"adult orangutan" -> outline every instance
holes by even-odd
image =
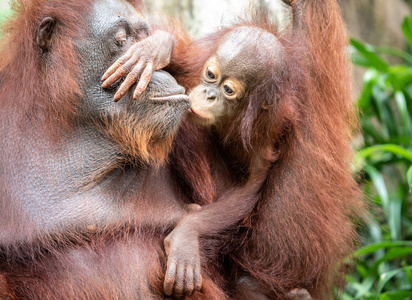
[[[170,149],[173,137],[183,115],[189,109],[189,101],[183,90],[169,74],[163,71],[154,72],[139,102],[133,101],[130,92],[121,103],[112,103],[116,88],[102,90],[100,79],[105,70],[135,42],[147,38],[151,31],[138,9],[139,1],[111,0],[19,0],[14,2],[14,14],[3,29],[0,54],[0,177],[0,294],[2,298],[19,299],[163,299],[164,253],[162,246],[165,233],[171,230],[186,212],[187,199],[180,193],[167,165],[161,164]],[[224,293],[210,280],[204,277],[202,293],[195,293],[194,298],[225,299]],[[169,58],[160,51],[154,56],[153,69],[158,69]]]
[[[351,100],[349,70],[345,50],[347,39],[338,4],[335,0],[315,0],[283,1],[293,8],[293,27],[281,33],[261,12],[250,19],[212,34],[208,37],[176,49],[169,69],[184,86],[192,90],[190,97],[192,102],[190,119],[209,128],[199,128],[187,123],[181,129],[177,138],[172,163],[179,176],[187,185],[187,194],[201,204],[217,201],[204,207],[199,211],[185,216],[164,242],[169,256],[165,283],[165,293],[180,295],[191,290],[200,283],[201,255],[199,251],[199,242],[210,255],[211,241],[216,242],[216,250],[224,244],[229,257],[227,276],[236,279],[229,285],[234,299],[283,299],[293,289],[289,297],[308,297],[306,290],[316,299],[330,299],[331,283],[338,283],[341,259],[351,252],[356,235],[350,219],[361,213],[362,203],[359,189],[350,172],[351,150],[349,141],[355,118]],[[132,69],[116,98],[118,100],[140,73],[141,65],[134,66],[140,54],[132,54],[133,47],[104,76],[107,86]],[[264,175],[269,163],[270,169],[260,190],[262,180],[254,181],[254,174]],[[243,217],[252,211],[257,202],[256,208],[247,220],[239,224]],[[211,181],[216,185],[215,194],[211,188]]]

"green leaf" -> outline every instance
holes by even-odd
[[[355,296],[355,299],[359,299],[365,297],[366,295],[370,296],[371,291],[374,284],[376,275],[375,274],[371,274],[371,275],[366,277],[362,282],[363,283],[353,283],[353,286],[354,288],[357,292]]]
[[[406,270],[405,271],[407,278],[408,281],[412,289],[412,270],[408,270],[408,269]]]
[[[408,53],[398,49],[389,47],[383,47],[373,46],[372,48],[375,53],[383,54],[387,54],[399,57],[412,64],[412,55]]]
[[[385,140],[380,131],[376,129],[371,119],[367,118],[363,118],[360,120],[361,124],[362,131],[365,141],[366,145],[379,144],[384,144]]]
[[[409,113],[407,107],[405,96],[402,92],[398,91],[395,94],[395,98],[400,116],[401,125],[400,129],[401,133],[405,136],[412,136],[412,124]]]
[[[378,250],[387,248],[404,247],[412,247],[412,241],[387,241],[383,242],[371,244],[370,244],[360,249],[355,252],[355,257],[358,257],[372,253]]]
[[[403,273],[407,270],[412,270],[412,266],[409,266],[405,267],[394,270],[381,274],[380,279],[378,282],[377,292],[380,293],[382,293],[381,292],[388,281],[390,280],[395,276],[399,274]]]
[[[367,70],[365,73],[363,81],[363,86],[361,94],[359,99],[358,100],[358,105],[363,112],[367,114],[367,111],[371,106],[372,90],[379,76],[379,72],[375,70]]]
[[[412,166],[410,166],[408,171],[407,172],[407,181],[410,188],[410,194],[412,191]]]
[[[389,72],[389,78],[392,85],[398,90],[403,90],[407,88],[408,86],[412,81],[412,68],[408,66],[402,65],[394,65],[396,66],[391,66]]]
[[[388,152],[399,156],[408,160],[412,162],[412,152],[400,146],[393,144],[385,144],[383,145],[378,145],[365,148],[359,151],[358,154],[361,158],[366,158],[371,156],[374,152],[379,151]]]
[[[384,293],[379,297],[379,300],[404,300],[408,297],[410,297],[412,296],[412,292],[410,291],[392,291]]]
[[[384,60],[383,60],[377,55],[370,50],[363,44],[355,39],[350,39],[350,43],[363,57],[367,62],[367,67],[375,68],[376,69],[383,72],[387,72],[389,68],[389,67]]]
[[[392,196],[389,205],[388,220],[391,237],[392,240],[399,240],[401,237],[401,220],[402,214],[401,214],[403,199],[404,198],[400,197]]]
[[[388,107],[388,103],[391,99],[392,87],[389,88],[387,85],[387,75],[379,77],[377,82],[372,89],[373,98],[373,102],[376,112],[376,116],[379,120],[380,126],[379,126],[382,132],[382,137],[383,135],[387,141],[390,138],[391,134],[396,134],[397,127],[394,123],[391,109]]]
[[[412,247],[401,248],[399,247],[394,247],[390,249],[389,249],[387,253],[380,259],[376,262],[375,261],[375,266],[377,266],[381,263],[385,261],[389,261],[398,258],[411,255],[412,253]]]
[[[410,18],[406,16],[402,24],[402,30],[406,38],[407,39],[410,46],[412,49],[412,22]]]
[[[371,166],[367,165],[364,168],[365,170],[369,175],[378,193],[382,203],[382,206],[385,211],[388,216],[389,214],[389,199],[388,190],[382,175],[377,169]]]

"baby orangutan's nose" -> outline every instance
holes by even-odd
[[[217,91],[213,88],[208,88],[206,91],[206,99],[209,100],[215,100],[217,97]]]

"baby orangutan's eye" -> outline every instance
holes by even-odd
[[[225,84],[224,86],[224,90],[226,94],[230,96],[234,94],[234,91],[233,90],[229,85]]]
[[[239,100],[243,97],[245,90],[245,85],[240,81],[236,79],[232,78],[225,81],[222,86],[222,91],[226,99],[231,100],[235,100],[235,99]]]
[[[209,79],[214,80],[216,79],[216,77],[214,73],[209,69],[208,68],[206,74]]]
[[[220,76],[220,71],[219,67],[216,62],[212,61],[208,62],[207,61],[207,66],[205,69],[204,74],[204,78],[207,82],[212,83],[213,83],[217,82]]]

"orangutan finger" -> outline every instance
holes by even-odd
[[[113,63],[105,73],[101,79],[103,81],[104,81],[112,75],[117,69],[123,65],[129,60],[132,55],[132,53],[127,52],[126,54],[121,57],[114,63]]]
[[[199,211],[203,208],[200,205],[196,204],[188,204],[186,208],[188,213],[194,213]]]
[[[184,282],[185,268],[184,264],[180,264],[178,267],[176,275],[176,277],[174,289],[174,295],[178,297],[180,297],[184,295]]]
[[[171,262],[169,266],[169,262],[168,261],[167,271],[165,276],[164,285],[164,291],[166,295],[171,296],[173,293],[173,289],[175,281],[176,275],[176,270],[177,266],[175,262]]]
[[[193,293],[194,289],[194,271],[192,267],[188,267],[186,270],[185,281],[185,287],[184,292],[185,290],[185,295],[190,295]]]
[[[202,288],[202,278],[200,264],[198,264],[195,266],[194,275],[194,279],[195,289],[196,291],[200,291]]]
[[[136,100],[147,87],[151,79],[153,71],[153,64],[151,63],[149,63],[144,70],[140,78],[137,86],[134,93],[133,98]]]
[[[114,97],[114,101],[116,102],[122,98],[130,88],[138,79],[140,75],[142,68],[144,64],[141,60],[126,77],[126,78],[119,88]]]

